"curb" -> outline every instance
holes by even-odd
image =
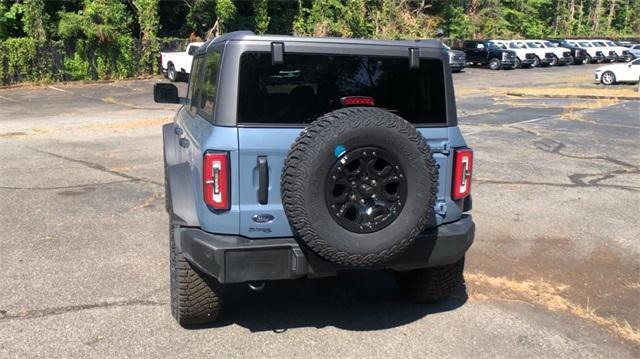
[[[63,85],[80,85],[103,84],[125,82],[135,81],[140,80],[145,80],[158,79],[163,78],[160,74],[155,76],[144,76],[127,78],[123,79],[113,80],[88,80],[66,81],[62,81],[46,83],[26,82],[8,85],[0,85],[0,90],[20,88],[29,87],[40,87],[44,88],[48,86]]]
[[[640,101],[640,96],[623,96],[601,95],[560,95],[538,94],[531,94],[519,92],[515,92],[507,91],[505,95],[520,97],[526,97],[549,98],[563,98],[586,99],[602,99],[625,100],[629,100]]]

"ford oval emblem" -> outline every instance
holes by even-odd
[[[269,214],[255,214],[252,216],[252,220],[257,223],[272,223],[275,218],[273,215]]]

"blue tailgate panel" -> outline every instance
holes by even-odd
[[[240,234],[247,237],[255,238],[288,237],[293,235],[281,203],[280,194],[280,178],[285,159],[291,145],[302,130],[299,128],[238,128],[239,154],[238,158],[239,184]],[[457,127],[441,127],[439,128],[419,128],[420,133],[427,139],[433,151],[434,158],[439,166],[439,188],[436,208],[442,208],[443,203],[446,209],[446,216],[436,215],[432,226],[459,219],[461,213],[460,204],[454,203],[450,197],[450,185],[452,156],[448,153],[435,152],[446,143],[451,147],[459,147],[465,145]],[[257,156],[267,156],[268,160],[269,185],[268,192],[268,203],[264,205],[259,204],[257,199],[258,181]],[[275,219],[270,223],[258,223],[253,220],[253,215],[271,215]]]

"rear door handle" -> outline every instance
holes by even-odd
[[[179,145],[184,148],[188,148],[190,143],[189,142],[188,140],[184,138],[180,138],[179,141]]]
[[[183,130],[178,126],[175,126],[174,129],[174,133],[179,136],[181,136],[183,134]]]
[[[268,171],[268,165],[267,156],[258,156],[257,159],[258,172],[259,174],[258,180],[259,184],[257,194],[258,202],[263,205],[268,203],[268,188],[269,184]]]

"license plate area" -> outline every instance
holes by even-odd
[[[261,280],[272,280],[289,278],[291,273],[292,254],[290,248],[268,248],[270,249],[250,250],[230,250],[225,253],[225,282],[241,282]]]

